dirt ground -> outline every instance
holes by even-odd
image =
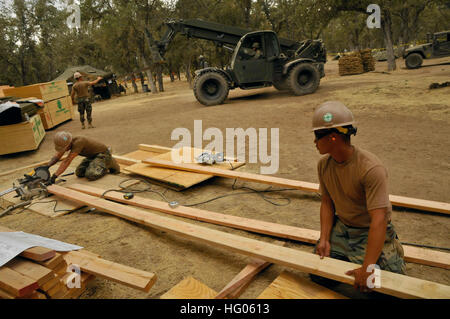
[[[270,88],[246,91],[233,90],[224,105],[205,107],[198,103],[185,81],[166,82],[166,91],[158,94],[145,93],[133,94],[94,104],[93,114],[95,129],[82,130],[78,120],[70,121],[47,133],[44,141],[38,150],[0,157],[0,172],[31,164],[50,158],[53,152],[52,138],[58,130],[69,130],[75,135],[83,135],[102,140],[112,146],[115,154],[122,154],[136,150],[139,143],[154,144],[171,147],[177,142],[170,139],[172,130],[181,126],[193,131],[194,120],[203,120],[203,128],[216,127],[225,132],[225,128],[279,128],[279,144],[280,168],[276,176],[317,183],[316,164],[320,157],[313,143],[311,121],[314,108],[326,100],[339,100],[347,104],[353,112],[358,124],[358,133],[352,143],[376,154],[389,170],[390,194],[440,201],[450,203],[450,87],[428,90],[430,83],[450,81],[450,64],[447,59],[425,61],[425,66],[417,70],[406,70],[402,60],[398,60],[398,70],[386,75],[386,62],[377,63],[375,72],[351,76],[339,77],[337,61],[329,61],[325,67],[326,75],[316,93],[299,97]],[[219,292],[246,264],[249,258],[129,222],[103,213],[75,213],[52,219],[33,213],[25,212],[2,217],[0,223],[14,229],[29,232],[80,245],[110,260],[156,273],[159,279],[148,294],[97,278],[81,298],[157,298],[187,276],[192,276]],[[207,210],[318,230],[320,201],[317,195],[296,191],[273,194],[290,198],[290,204],[283,206],[272,205],[255,194],[228,197],[197,206]],[[395,207],[392,218],[401,241],[450,248],[450,220],[446,215],[421,212]],[[166,196],[183,204],[203,201],[218,195],[231,193],[232,180],[216,178],[182,192],[166,191]],[[450,285],[450,272],[443,269],[408,263],[407,270],[410,276]],[[241,297],[255,299],[279,274],[284,267],[272,266],[257,277]],[[273,238],[198,222],[207,227],[266,241],[275,241]],[[9,187],[18,174],[0,177],[1,189]],[[312,246],[288,241],[286,246],[311,252]],[[246,164],[241,171],[258,172],[260,164]],[[237,183],[257,189],[266,189],[265,184]],[[149,193],[142,196],[160,200],[158,195]],[[351,297],[351,289],[346,293]]]

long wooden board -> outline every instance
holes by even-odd
[[[153,165],[151,166],[175,169],[198,173],[209,174],[222,177],[239,179],[247,181],[256,182],[273,185],[292,188],[306,191],[315,192],[319,192],[319,185],[315,183],[304,182],[276,177],[237,171],[231,171],[213,167],[208,167],[197,165],[181,163],[180,164],[172,162],[170,160],[159,158],[150,158],[142,161],[145,163]],[[450,203],[439,202],[393,195],[389,195],[390,200],[393,205],[427,211],[437,212],[446,214],[450,214]]]
[[[174,233],[180,236],[210,244],[219,247],[281,265],[346,283],[353,284],[354,278],[345,274],[346,271],[361,267],[356,264],[326,257],[322,259],[318,255],[267,243],[215,230],[151,213],[142,211],[135,208],[108,201],[56,185],[52,185],[47,188],[49,192],[67,199],[76,201],[119,217],[157,229]],[[380,292],[403,298],[450,298],[450,287],[445,285],[381,270],[381,287],[373,289]]]
[[[283,271],[258,297],[258,299],[348,299],[348,298],[327,288],[324,287],[304,278],[295,275],[287,271]]]
[[[129,200],[124,199],[122,194],[118,192],[109,192],[103,197],[116,201],[143,208],[150,209],[169,214],[225,226],[232,227],[258,233],[315,244],[321,235],[319,231],[268,222],[236,216],[217,213],[195,208],[180,206],[176,208],[170,208],[168,204],[163,202],[144,198],[137,196]],[[448,269],[450,269],[450,254],[433,250],[405,245],[403,245],[405,261]],[[73,184],[67,187],[93,196],[100,197],[104,192],[104,190],[87,185]]]
[[[144,271],[113,262],[103,259],[94,257],[91,255],[76,251],[72,251],[64,254],[64,258],[68,264],[75,264],[79,266],[83,272],[84,272],[122,284],[148,293],[150,289],[156,281],[156,275],[152,273]]]
[[[217,292],[207,286],[201,282],[190,276],[180,282],[160,297],[160,299],[213,299]]]

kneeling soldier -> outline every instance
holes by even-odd
[[[49,162],[46,166],[50,167],[57,163],[66,151],[71,151],[67,157],[61,164],[51,179],[52,183],[54,183],[57,177],[61,175],[67,168],[75,157],[79,155],[85,157],[81,163],[76,169],[76,176],[81,177],[85,177],[89,180],[96,180],[107,174],[108,172],[116,174],[120,172],[120,167],[112,156],[110,151],[107,146],[90,138],[78,136],[72,138],[72,134],[68,132],[63,131],[56,133],[54,139],[55,149],[57,153]]]

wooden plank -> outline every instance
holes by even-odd
[[[348,299],[348,298],[340,294],[304,278],[295,275],[289,272],[284,271],[258,296],[258,299]]]
[[[123,198],[123,194],[116,192],[110,192],[105,195],[105,198],[143,208],[150,209],[169,214],[220,225],[268,235],[293,240],[315,244],[318,240],[320,236],[320,231],[262,221],[236,216],[222,214],[195,208],[180,206],[176,208],[170,208],[167,203],[135,196],[133,199],[127,200]],[[405,261],[410,262],[448,269],[450,269],[450,254],[443,252],[422,248],[405,245],[403,245]],[[104,193],[104,190],[87,185],[74,184],[67,187],[97,197]]]
[[[251,282],[252,278],[257,274],[266,268],[271,265],[271,263],[263,260],[255,259],[251,262],[235,277],[215,296],[215,299],[222,299],[227,297],[228,295],[244,285]]]
[[[141,160],[137,160],[127,157],[115,155],[111,156],[117,161],[117,163],[125,165],[133,165],[141,162],[139,161]]]
[[[322,259],[318,255],[267,243],[215,230],[151,213],[138,210],[138,209],[101,199],[56,185],[52,185],[47,188],[49,192],[68,199],[76,200],[84,204],[125,219],[157,229],[174,233],[180,236],[195,240],[243,254],[302,271],[350,284],[354,284],[354,277],[346,275],[346,271],[359,268],[360,265],[326,257]],[[402,275],[381,270],[381,287],[373,290],[403,298],[450,298],[450,287],[445,285]]]
[[[152,158],[141,161],[144,163],[150,164],[159,167],[183,170],[186,171],[199,173],[210,174],[217,176],[267,184],[298,189],[304,191],[319,192],[319,184],[286,179],[277,177],[250,173],[226,170],[208,166],[209,167],[192,164],[186,164],[184,163],[178,164],[166,159]],[[439,202],[405,197],[393,195],[389,195],[390,200],[393,205],[441,213],[450,214],[450,203]]]
[[[173,149],[171,148],[157,145],[139,144],[138,146],[139,150],[150,152],[160,153],[161,154],[169,152]]]
[[[39,287],[45,283],[53,278],[53,271],[43,266],[33,262],[23,259],[19,257],[16,257],[4,266],[13,270],[25,276],[30,278],[38,283]]]
[[[54,273],[53,274],[53,278],[47,282],[45,283],[41,286],[40,287],[41,290],[46,292],[50,290],[52,288],[57,284],[59,283],[62,276],[58,275]]]
[[[8,292],[3,290],[4,289],[0,289],[0,299],[15,299],[16,297],[16,296]]]
[[[161,296],[160,299],[213,299],[218,293],[201,282],[190,276],[189,276],[170,289],[170,290]]]
[[[50,259],[42,261],[38,261],[39,264],[47,268],[51,269],[55,269],[60,263],[64,261],[63,257],[60,253],[56,253],[54,257]]]
[[[272,264],[263,260],[253,258],[249,264],[236,276],[215,296],[215,299],[220,299],[227,298],[235,299],[239,297],[244,291],[251,282],[254,277],[260,272]],[[277,241],[272,244],[284,246],[285,242]]]
[[[64,254],[64,258],[68,264],[75,264],[79,266],[82,271],[90,274],[122,284],[148,293],[150,289],[156,281],[156,275],[152,273],[140,270],[103,259],[94,257],[90,255],[75,251],[72,251]]]
[[[0,270],[0,288],[9,293],[15,296],[20,297],[31,294],[34,290],[38,289],[39,285],[36,281],[17,272],[7,267],[2,267]]]
[[[37,247],[33,247],[26,250],[20,254],[23,257],[36,261],[45,261],[55,257],[56,253],[54,250],[43,247],[41,247],[35,246]]]

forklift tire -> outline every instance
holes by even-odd
[[[277,90],[282,91],[289,90],[289,86],[286,78],[284,78],[278,81],[273,82],[273,85]]]
[[[227,81],[224,76],[217,72],[206,72],[195,78],[194,85],[194,92],[195,96],[200,103],[206,106],[210,106],[215,105],[222,104],[227,97],[229,92],[229,86]]]
[[[287,82],[291,91],[296,95],[303,95],[313,93],[317,90],[320,82],[320,74],[316,67],[309,63],[300,63],[293,67],[290,72]]]
[[[420,68],[423,62],[423,60],[422,56],[418,53],[412,53],[408,55],[405,60],[405,64],[408,69],[415,69]]]

